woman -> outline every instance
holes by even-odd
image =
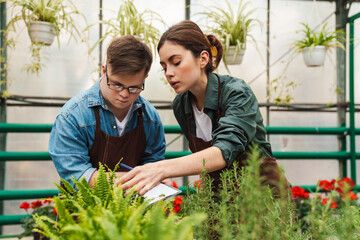
[[[216,188],[220,182],[219,175],[224,168],[230,168],[235,160],[241,166],[245,165],[246,153],[253,142],[259,146],[260,153],[266,161],[261,165],[262,173],[265,177],[266,183],[271,183],[276,187],[280,179],[280,172],[275,159],[273,158],[270,144],[266,139],[266,133],[263,124],[263,120],[258,107],[257,100],[251,89],[244,81],[231,76],[223,76],[212,73],[220,63],[223,52],[223,48],[219,40],[214,35],[204,35],[200,28],[192,21],[185,20],[169,28],[162,36],[157,48],[160,58],[160,63],[167,79],[178,95],[173,102],[173,110],[177,120],[189,142],[189,146],[193,154],[178,158],[149,164],[137,167],[122,177],[117,183],[123,184],[123,190],[136,185],[135,190],[142,195],[165,178],[200,174],[203,168],[203,162],[205,158],[205,169],[214,179],[214,184]],[[284,177],[286,189],[289,190],[289,185]]]

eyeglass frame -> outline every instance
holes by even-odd
[[[120,92],[124,90],[125,88],[130,94],[134,94],[139,93],[144,90],[145,84],[143,83],[141,88],[133,86],[127,87],[124,86],[120,83],[118,83],[110,84],[109,78],[107,72],[107,64],[105,67],[105,73],[107,81],[107,85],[109,89]],[[111,88],[111,86],[117,87],[120,89],[115,89]],[[135,92],[132,92],[131,89],[135,89]]]

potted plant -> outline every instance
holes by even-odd
[[[56,36],[58,44],[60,48],[60,39],[59,39],[61,31],[68,32],[71,38],[81,37],[81,32],[78,28],[74,16],[81,16],[85,19],[83,15],[78,10],[71,0],[1,0],[11,3],[9,9],[12,13],[11,18],[6,27],[5,33],[6,33],[8,45],[13,45],[14,41],[8,38],[8,33],[12,31],[16,32],[16,25],[19,21],[25,23],[30,38],[32,43],[31,46],[31,50],[34,62],[29,70],[33,72],[38,72],[41,66],[40,61],[40,51],[43,46],[50,46],[53,42]]]
[[[117,37],[128,35],[133,35],[138,37],[146,43],[156,52],[156,46],[158,42],[160,37],[160,33],[158,29],[153,25],[153,22],[157,21],[163,24],[165,24],[161,17],[158,13],[151,11],[147,9],[140,13],[136,8],[132,0],[123,0],[116,15],[116,17],[101,21],[105,28],[105,32],[103,36],[96,42],[90,50],[91,53],[97,45],[101,42],[108,38],[111,40]],[[91,27],[97,24],[96,23],[89,26],[86,30]]]
[[[203,12],[198,13],[205,16],[208,23],[207,30],[212,33],[218,36],[222,42],[224,47],[224,54],[223,59],[225,66],[229,65],[240,64],[242,60],[246,47],[248,38],[250,38],[256,44],[255,38],[250,34],[251,29],[255,26],[256,22],[260,24],[260,21],[249,16],[257,9],[246,10],[251,1],[245,2],[244,0],[240,0],[236,12],[233,11],[234,7],[226,0],[227,10],[217,6],[204,7],[209,11]]]
[[[34,240],[39,239],[44,239],[42,240],[49,239],[50,238],[45,238],[43,235],[33,230],[36,229],[36,225],[34,217],[35,215],[40,216],[45,216],[54,221],[56,221],[56,218],[57,214],[55,209],[52,205],[53,199],[51,198],[46,198],[46,199],[34,201],[30,203],[26,202],[26,201],[22,203],[19,207],[23,209],[27,212],[28,216],[22,219],[21,221],[24,232],[18,236],[20,238],[33,235],[34,236]],[[31,209],[33,210],[30,214],[29,210]]]
[[[324,62],[327,50],[336,47],[343,48],[341,49],[346,50],[341,40],[345,41],[344,34],[342,30],[331,31],[327,29],[327,23],[324,24],[320,32],[316,32],[309,27],[307,23],[301,23],[304,28],[301,32],[303,33],[303,37],[292,44],[296,46],[296,52],[302,52],[303,58],[306,65],[310,67],[322,66]]]

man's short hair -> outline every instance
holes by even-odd
[[[143,42],[139,39],[131,35],[116,38],[111,42],[107,50],[107,57],[106,64],[111,67],[111,74],[116,75],[132,75],[136,74],[140,72],[144,69],[145,71],[145,75],[147,75],[150,69],[152,62],[152,54],[150,48]]]

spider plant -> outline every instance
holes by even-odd
[[[240,0],[235,13],[234,8],[228,0],[225,1],[227,8],[225,9],[219,6],[204,7],[209,11],[197,13],[205,16],[208,23],[207,30],[212,33],[218,36],[222,42],[224,47],[224,57],[229,51],[229,46],[235,46],[235,51],[234,56],[234,60],[241,50],[245,50],[247,45],[247,40],[250,39],[256,44],[255,37],[249,33],[255,27],[257,22],[261,26],[261,21],[250,17],[256,9],[247,10],[248,6],[251,2],[249,1]],[[224,58],[225,67],[227,65],[225,57]]]
[[[142,12],[138,12],[132,0],[122,0],[122,3],[117,13],[116,17],[101,21],[105,28],[105,32],[103,36],[91,47],[90,52],[92,52],[97,45],[101,42],[108,38],[111,40],[117,37],[127,35],[133,35],[138,37],[146,43],[156,52],[156,46],[158,42],[160,37],[160,33],[158,29],[153,26],[153,22],[157,21],[165,25],[165,24],[160,15],[157,13],[147,9]],[[96,24],[91,24],[86,30],[91,27]]]
[[[74,4],[71,0],[0,0],[2,2],[9,2],[10,20],[7,25],[5,30],[6,38],[6,42],[8,46],[13,47],[15,46],[15,40],[8,37],[10,32],[17,32],[17,23],[24,22],[28,30],[29,35],[31,38],[30,30],[32,22],[46,22],[50,24],[52,28],[51,32],[53,32],[57,39],[58,46],[60,47],[60,39],[59,39],[61,31],[64,31],[69,34],[69,42],[72,37],[77,41],[77,37],[81,38],[81,32],[78,27],[76,18],[74,17],[80,16],[86,21],[84,15],[79,12]],[[43,43],[33,39],[30,49],[33,55],[33,62],[28,69],[31,72],[39,72],[41,64],[40,61],[40,51],[44,45],[51,45],[48,43]]]
[[[11,4],[10,9],[12,10],[11,19],[7,25],[6,31],[12,30],[16,31],[15,27],[15,23],[21,20],[23,20],[28,28],[29,30],[30,23],[33,21],[42,21],[50,23],[53,27],[57,38],[58,45],[60,46],[60,42],[59,38],[61,30],[68,32],[70,36],[76,39],[75,35],[80,37],[81,33],[75,23],[76,22],[73,16],[78,15],[84,17],[77,9],[73,2],[70,0],[2,0],[2,2],[10,2]]]
[[[301,23],[304,28],[300,32],[302,33],[303,37],[291,44],[295,45],[295,53],[302,53],[304,61],[307,66],[312,67],[323,66],[325,59],[327,50],[338,47],[345,50],[343,43],[345,40],[345,34],[343,30],[338,30],[332,31],[327,29],[327,23],[324,24],[319,32],[316,32],[309,27],[306,23]]]
[[[338,47],[344,50],[345,50],[345,48],[342,42],[346,41],[345,40],[345,34],[343,30],[330,31],[327,27],[327,23],[324,24],[320,32],[316,32],[309,27],[307,23],[301,23],[303,26],[305,28],[300,31],[303,33],[303,38],[299,39],[292,44],[295,45],[298,52],[302,52],[304,48],[308,47],[312,49],[316,46],[323,46],[330,49],[330,48],[334,48]]]

